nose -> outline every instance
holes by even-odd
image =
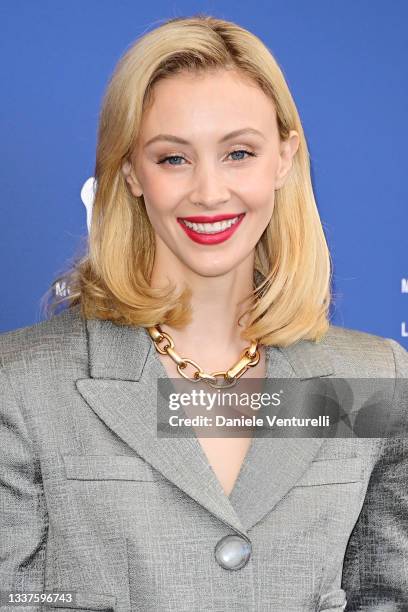
[[[220,171],[211,163],[205,164],[197,165],[195,170],[193,179],[194,183],[189,198],[192,204],[198,204],[209,209],[216,208],[230,200],[230,196],[229,191]]]

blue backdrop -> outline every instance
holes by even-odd
[[[408,104],[406,71],[408,3],[402,0],[345,0],[341,1],[268,0],[249,3],[230,1],[204,2],[156,0],[145,4],[132,0],[80,0],[60,1],[2,0],[0,7],[0,57],[3,91],[0,101],[1,133],[0,177],[2,289],[0,308],[1,332],[41,321],[39,301],[56,274],[63,269],[87,233],[86,212],[80,196],[83,184],[93,174],[98,112],[107,80],[121,54],[139,36],[167,18],[204,12],[239,23],[254,32],[268,45],[281,66],[298,107],[311,151],[313,184],[335,267],[333,323],[396,339],[408,348],[408,273],[406,231],[408,224],[406,168],[408,132],[407,112]]]

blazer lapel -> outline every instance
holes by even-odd
[[[325,438],[280,437],[272,435],[268,437],[258,436],[253,439],[237,480],[230,496],[230,500],[240,517],[245,530],[249,530],[272,510],[308,468],[323,442]],[[291,347],[280,349],[267,347],[268,356],[267,379],[293,379],[295,392],[299,395],[299,399],[291,409],[290,416],[299,416],[302,405],[302,390],[310,379],[333,374],[334,370],[323,347],[305,340]]]
[[[109,428],[165,477],[217,517],[237,531],[246,534],[239,518],[210,466],[197,438],[157,438],[157,378],[167,378],[147,330],[139,327],[117,326],[108,321],[88,320],[86,324],[88,339],[90,378],[76,380],[76,388],[95,413],[104,421]]]
[[[75,381],[77,389],[91,408],[106,425],[140,456],[148,462],[166,478],[227,525],[243,535],[272,509],[307,469],[323,442],[323,438],[253,438],[231,495],[225,494],[198,440],[194,435],[188,438],[159,438],[157,434],[157,378],[168,378],[146,329],[140,327],[118,326],[111,322],[93,319],[86,321],[89,361],[89,377]],[[284,349],[267,347],[267,378],[298,378],[303,380],[333,374],[333,369],[322,346],[305,340]]]

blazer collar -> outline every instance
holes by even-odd
[[[119,326],[111,322],[91,319],[85,322],[88,345],[89,377],[75,381],[77,390],[98,417],[138,455],[142,457],[171,482],[231,528],[246,537],[248,530],[270,512],[307,469],[323,442],[323,438],[281,438],[255,437],[245,458],[233,490],[229,496],[225,494],[197,438],[159,438],[157,434],[157,419],[156,408],[157,378],[167,378],[166,373],[146,329],[141,327]],[[267,378],[298,378],[302,380],[333,374],[334,369],[323,346],[305,340],[286,348],[267,347]]]
[[[135,381],[139,381],[142,376],[149,354],[155,350],[147,329],[141,327],[119,326],[109,321],[92,319],[86,321],[89,359],[90,377],[95,378]],[[278,367],[280,377],[295,377],[301,379],[305,379],[334,374],[334,367],[330,360],[329,352],[324,345],[310,341],[303,340],[287,347],[279,348],[270,346],[266,346],[268,371],[267,376],[277,378],[276,372]]]

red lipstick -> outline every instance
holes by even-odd
[[[199,244],[208,245],[213,245],[221,243],[227,240],[236,232],[246,213],[241,214],[223,215],[219,215],[211,217],[200,216],[180,218],[176,219],[188,237],[193,241]],[[231,226],[224,230],[211,233],[205,233],[196,231],[192,228],[186,226],[183,220],[186,220],[192,223],[213,223],[230,219],[237,218],[239,219]]]

